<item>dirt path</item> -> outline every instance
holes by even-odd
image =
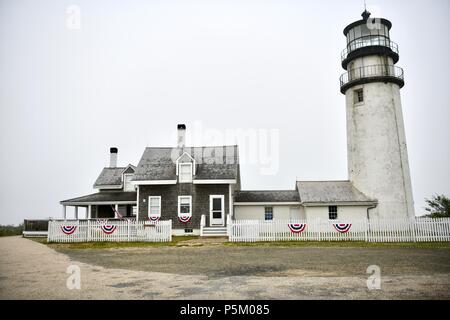
[[[236,273],[210,276],[202,268],[199,274],[185,274],[172,267],[178,263],[183,263],[183,257],[193,253],[201,254],[207,252],[208,248],[164,248],[104,249],[93,252],[89,250],[74,250],[70,256],[55,251],[44,245],[19,237],[2,237],[0,241],[0,299],[200,299],[373,299],[420,298],[437,299],[450,298],[450,273],[447,248],[444,253],[438,249],[433,256],[433,249],[427,249],[425,256],[434,267],[427,271],[424,266],[420,274],[413,268],[400,275],[390,274],[382,276],[382,289],[369,291],[366,285],[367,274],[344,275],[334,272],[297,268],[287,262],[288,269],[274,270],[257,275],[258,271],[236,275]],[[156,257],[161,254],[171,258],[166,265],[169,273],[150,272],[152,265],[143,268],[145,257]],[[69,276],[66,272],[68,265],[78,265],[81,270],[81,290],[68,290],[65,282]],[[99,266],[108,261],[107,256],[111,259],[119,259],[131,262],[141,255],[141,261],[136,261],[142,270],[133,270],[129,268],[106,268]],[[267,249],[263,252],[254,249],[252,257],[258,256],[262,259],[267,259],[273,253],[274,258],[278,254]],[[232,260],[226,261],[228,256],[236,256],[235,252],[222,251],[222,262],[232,264]],[[201,265],[210,264],[211,260],[207,255],[194,263]],[[304,260],[316,261],[313,252],[304,251]],[[414,263],[414,253],[410,257],[412,266]],[[96,255],[101,263],[93,263]],[[343,252],[338,250],[336,254],[342,256]],[[417,255],[424,256],[423,252]],[[335,268],[340,268],[338,263]],[[156,262],[158,266],[163,264]],[[327,255],[332,254],[330,250]]]

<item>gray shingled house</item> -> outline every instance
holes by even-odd
[[[317,218],[330,219],[351,219],[368,216],[370,209],[376,207],[377,201],[368,197],[355,188],[350,181],[297,181],[293,190],[275,190],[247,191],[241,190],[238,146],[185,147],[185,125],[178,125],[178,140],[177,147],[158,148],[150,146],[146,148],[137,166],[117,167],[117,148],[110,148],[110,166],[102,170],[94,185],[99,192],[85,196],[61,201],[66,218],[66,206],[75,206],[75,218],[78,218],[78,207],[86,207],[87,218],[114,218],[133,217],[140,220],[173,220],[173,235],[199,234],[202,226],[204,235],[226,235],[227,214],[231,219],[248,220],[292,220]]]

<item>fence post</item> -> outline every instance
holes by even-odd
[[[89,242],[91,239],[91,221],[92,220],[88,219],[87,224],[87,241]]]
[[[130,242],[130,219],[127,219],[127,241]]]
[[[52,225],[53,225],[51,220],[49,220],[48,228],[47,237],[47,242],[50,242],[50,234],[52,230]]]
[[[412,234],[413,240],[415,242],[416,242],[416,238],[415,225],[415,219],[413,220],[414,219],[409,219],[409,224],[410,228],[409,228]]]
[[[365,221],[365,225],[364,223],[365,229],[365,242],[368,242],[368,220],[366,217]]]

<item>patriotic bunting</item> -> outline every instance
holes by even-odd
[[[61,229],[64,234],[69,235],[73,234],[76,231],[77,227],[78,226],[71,226],[63,225],[65,226],[61,226]]]
[[[106,225],[106,224],[101,226],[102,231],[106,234],[111,234],[115,232],[117,228],[117,226],[115,225]]]
[[[160,219],[160,217],[158,216],[150,216],[149,219],[150,221],[155,222],[159,221]]]
[[[306,227],[306,224],[289,223],[288,226],[291,232],[294,233],[300,233],[304,231]]]
[[[352,225],[353,224],[343,223],[335,223],[337,224],[333,224],[334,228],[340,233],[345,233],[349,231]]]
[[[179,221],[183,223],[188,223],[191,219],[191,215],[189,214],[179,214],[178,217]]]

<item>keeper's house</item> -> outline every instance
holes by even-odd
[[[348,181],[298,181],[294,190],[279,191],[242,191],[240,185],[240,174],[238,146],[200,147],[185,147],[185,125],[178,125],[178,147],[159,148],[147,147],[136,167],[130,164],[124,167],[117,167],[118,148],[110,148],[110,167],[104,168],[94,184],[97,193],[62,201],[64,218],[66,218],[66,206],[75,206],[75,218],[78,218],[78,207],[86,207],[87,219],[132,217],[142,220],[173,220],[173,235],[199,234],[202,228],[204,235],[226,235],[227,214],[231,219],[248,220],[270,220],[274,219],[291,220],[316,218],[350,220],[360,217],[366,217],[370,209],[376,206],[377,202],[369,198],[359,191]]]

